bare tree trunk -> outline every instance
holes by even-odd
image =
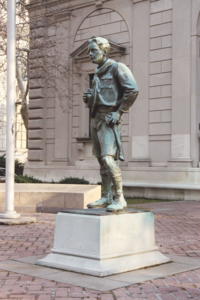
[[[29,86],[29,81],[27,81],[26,88],[25,88],[23,80],[21,74],[20,68],[18,62],[16,62],[16,76],[19,87],[21,94],[22,101],[21,108],[20,112],[21,112],[22,119],[24,123],[26,130],[28,130],[28,110],[27,97]]]

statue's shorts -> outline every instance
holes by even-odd
[[[107,123],[105,119],[105,114],[101,113],[97,114],[95,118],[91,119],[91,134],[93,145],[93,154],[98,158],[102,157],[107,155],[115,157],[117,156],[118,149],[117,145],[116,138],[113,128],[108,124]],[[120,135],[122,124],[120,123],[119,125],[115,125],[117,130],[119,134]]]

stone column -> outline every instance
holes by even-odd
[[[191,1],[185,0],[173,0],[173,30],[172,55],[173,59],[172,68],[172,126],[171,149],[171,157],[169,161],[169,166],[191,166],[192,162],[191,157],[191,147],[190,143],[191,137],[191,65],[191,45],[190,41],[191,37]]]
[[[200,3],[192,2],[192,7],[191,22],[192,26],[191,37],[191,90],[191,157],[193,161],[193,167],[199,167],[200,149],[199,145],[200,131],[200,84],[199,86],[200,78]]]
[[[130,110],[129,117],[129,125],[131,131],[129,135],[130,151],[130,157],[128,165],[131,166],[149,166],[150,162],[149,153],[149,23],[150,25],[149,16],[150,15],[149,8],[149,1],[139,1],[133,0],[133,22],[132,26],[133,30],[133,35],[131,39],[133,44],[133,67],[132,67],[135,78],[140,90],[138,98]]]

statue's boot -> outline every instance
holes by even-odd
[[[101,167],[102,186],[103,191],[102,196],[100,199],[95,202],[90,203],[86,206],[89,208],[102,208],[106,207],[111,204],[113,199],[112,194],[112,190],[111,188],[112,182],[109,175],[108,174],[108,170],[107,170],[103,167]]]
[[[117,171],[113,177],[112,175],[112,180],[114,187],[115,191],[115,195],[114,199],[111,204],[107,207],[107,211],[112,212],[122,211],[122,210],[126,209],[127,205],[127,203],[124,198],[123,194],[122,185],[122,179],[121,172],[119,169],[118,172]]]
[[[110,212],[115,212],[122,211],[127,208],[127,203],[124,198],[123,194],[117,194],[116,193],[115,198],[109,206],[107,206],[107,211]]]
[[[90,203],[86,206],[89,208],[103,208],[109,206],[112,202],[112,195],[110,195],[106,193],[103,192],[102,195],[102,197],[98,200],[95,202]]]

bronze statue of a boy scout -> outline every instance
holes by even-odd
[[[107,39],[99,37],[96,37],[89,40],[89,54],[92,62],[99,65],[96,69],[92,85],[83,95],[83,100],[91,110],[91,133],[93,145],[93,153],[97,158],[100,165],[100,172],[102,180],[103,193],[101,199],[95,202],[88,204],[88,208],[98,208],[107,207],[107,211],[115,212],[116,211],[120,211],[126,208],[127,204],[123,196],[121,171],[116,162],[117,159],[124,160],[123,151],[120,138],[121,133],[122,121],[121,116],[128,111],[136,99],[138,94],[138,87],[132,74],[128,67],[122,63],[118,63],[108,58],[110,50],[110,45]],[[111,186],[113,184],[115,194],[113,198]]]

